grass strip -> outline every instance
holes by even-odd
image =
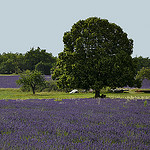
[[[57,99],[55,100],[68,99],[85,98],[92,98],[94,97],[94,93],[79,93],[71,94],[63,92],[55,92],[57,91],[49,92],[36,92],[36,94],[32,94],[32,92],[23,92],[19,89],[11,88],[5,89],[7,88],[0,88],[0,100],[5,99],[15,99],[13,100],[19,99],[23,100],[28,99]],[[132,90],[128,91],[130,92],[122,93],[105,93],[107,98],[117,98],[134,99],[150,99],[150,93],[138,93]]]

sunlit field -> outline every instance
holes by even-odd
[[[20,100],[31,99],[54,99],[58,100],[65,99],[84,98],[92,98],[94,97],[94,93],[79,93],[71,94],[64,92],[58,92],[54,91],[48,92],[35,92],[37,93],[33,95],[32,92],[23,92],[19,89],[13,88],[0,88],[0,100],[4,99],[5,100],[11,99],[13,100],[22,99]],[[105,96],[108,98],[117,98],[134,99],[150,99],[150,93],[139,93],[135,92],[135,88],[134,90],[130,90],[129,92],[123,93],[107,93],[104,91],[100,92],[107,95]]]

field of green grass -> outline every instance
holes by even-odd
[[[19,75],[14,73],[12,74],[0,74],[0,76],[12,76]]]
[[[36,92],[36,94],[32,94],[32,92],[23,92],[19,89],[12,89],[8,88],[10,89],[3,88],[3,90],[1,87],[0,92],[0,97],[1,101],[3,99],[14,99],[12,100],[21,99],[23,100],[28,99],[54,99],[52,98],[60,100],[63,99],[81,98],[90,98],[94,96],[94,94],[92,93],[81,93],[71,94],[63,92]]]
[[[37,93],[33,95],[32,92],[23,92],[19,89],[15,89],[9,88],[8,89],[4,88],[0,88],[0,100],[5,99],[14,99],[12,100],[21,99],[23,100],[28,99],[54,99],[58,100],[65,99],[85,98],[92,98],[94,97],[94,93],[79,93],[71,94],[63,92],[54,92],[56,91],[50,92],[35,92]],[[136,90],[130,90],[129,92],[123,93],[105,93],[107,98],[118,98],[135,99],[150,99],[150,93],[138,93],[134,91]]]

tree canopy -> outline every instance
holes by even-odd
[[[26,69],[30,70],[34,70],[36,65],[41,62],[44,63],[50,64],[48,65],[51,67],[50,70],[52,67],[52,63],[53,65],[56,61],[56,58],[52,56],[52,55],[51,53],[47,53],[46,50],[40,49],[39,47],[36,49],[33,48],[25,54],[25,57]]]
[[[78,88],[89,89],[91,88],[95,90],[95,97],[100,97],[100,90],[104,87],[108,86],[113,88],[118,87],[122,87],[127,85],[132,86],[134,82],[135,72],[135,64],[131,56],[133,49],[133,40],[128,38],[126,33],[117,25],[113,23],[109,23],[108,20],[102,19],[96,17],[92,17],[85,20],[81,20],[73,25],[70,31],[64,33],[63,41],[64,43],[64,51],[60,53],[58,58],[57,65],[52,78],[58,80],[58,86],[61,88]]]

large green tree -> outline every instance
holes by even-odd
[[[53,78],[58,80],[58,86],[61,88],[80,88],[87,89],[91,88],[95,90],[95,97],[100,97],[100,90],[104,87],[108,86],[113,88],[118,87],[122,87],[127,85],[132,86],[134,82],[135,72],[135,64],[132,59],[131,55],[133,51],[133,40],[128,38],[126,33],[117,25],[113,23],[109,23],[108,20],[101,19],[96,17],[92,17],[85,20],[81,20],[73,25],[70,31],[64,33],[63,41],[64,43],[64,51],[59,54],[56,70],[54,71]]]
[[[40,86],[45,86],[46,82],[45,84],[45,79],[43,75],[41,74],[42,73],[36,70],[32,71],[26,70],[28,71],[26,71],[21,74],[20,75],[19,80],[16,81],[17,84],[20,85],[25,88],[31,88],[31,89],[33,93],[34,94],[35,94],[35,90]]]

